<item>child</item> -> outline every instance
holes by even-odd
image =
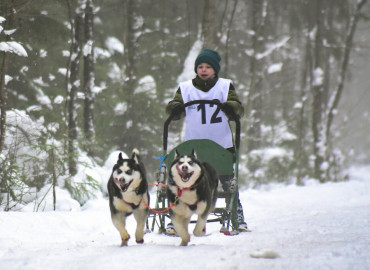
[[[196,139],[209,139],[214,141],[233,153],[235,152],[232,139],[232,133],[225,114],[233,118],[237,117],[240,118],[244,113],[244,109],[240,102],[230,79],[218,78],[221,58],[218,52],[208,49],[204,49],[197,57],[195,61],[195,72],[197,75],[194,79],[181,83],[175,95],[174,99],[170,101],[166,107],[167,114],[176,114],[175,121],[185,116],[186,109],[185,125],[186,123],[185,140]],[[223,112],[221,111],[215,116],[216,106],[208,105],[207,104],[196,109],[185,108],[183,104],[193,100],[218,100],[221,104]],[[242,232],[248,231],[248,227],[244,219],[243,210],[240,201],[238,201],[237,214],[238,212],[238,230]],[[234,177],[232,176],[219,176],[224,189],[228,189],[228,182]],[[168,223],[166,230],[166,234],[176,234],[172,224]]]

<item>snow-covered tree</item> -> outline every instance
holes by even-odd
[[[20,56],[27,57],[27,53],[23,46],[18,42],[11,39],[11,35],[17,30],[15,29],[8,29],[4,28],[7,20],[4,17],[0,16],[0,35],[1,37],[5,36],[4,41],[0,41],[0,51],[3,56],[0,72],[1,75],[0,80],[0,124],[0,155],[3,149],[6,132],[6,121],[7,99],[6,86],[7,82],[13,78],[7,74],[7,69],[9,54],[15,54]],[[11,8],[9,8],[9,12],[13,12]],[[9,15],[10,19],[12,18],[12,15]]]

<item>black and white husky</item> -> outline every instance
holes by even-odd
[[[146,178],[145,171],[143,164],[140,160],[140,155],[138,150],[134,149],[130,159],[123,159],[120,152],[117,163],[114,165],[113,170],[107,185],[109,196],[109,203],[112,221],[114,225],[119,231],[122,241],[121,246],[127,246],[127,243],[130,237],[126,229],[126,217],[133,213],[137,223],[136,231],[135,235],[137,243],[143,243],[144,228],[148,213],[148,209],[145,204],[149,205],[149,201],[148,186]]]
[[[188,225],[193,214],[197,214],[198,218],[193,233],[196,236],[200,236],[205,235],[205,228],[208,216],[214,209],[217,198],[218,177],[214,168],[209,163],[198,161],[194,149],[190,155],[181,155],[176,151],[175,159],[171,165],[169,175],[167,189],[167,195],[169,204],[175,204],[170,210],[170,216],[176,232],[182,239],[180,246],[186,246],[190,240],[190,236],[188,230]]]

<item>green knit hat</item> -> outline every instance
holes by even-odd
[[[195,65],[194,69],[196,74],[198,65],[202,63],[206,63],[210,65],[214,70],[216,74],[218,74],[220,70],[220,65],[221,57],[218,52],[208,49],[204,49],[204,50],[200,52],[195,61]]]

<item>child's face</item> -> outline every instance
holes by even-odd
[[[197,66],[197,74],[201,79],[206,80],[214,76],[215,74],[215,72],[211,65],[210,65],[206,63],[202,63]]]

